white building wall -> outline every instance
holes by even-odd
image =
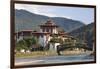
[[[54,46],[53,43],[50,43],[49,50],[52,51],[54,50]]]
[[[21,40],[23,40],[23,36],[19,36],[21,37],[17,38],[17,42]]]
[[[41,32],[43,32],[41,28],[40,31]]]
[[[54,33],[57,34],[58,34],[57,28],[54,28]]]
[[[50,43],[50,47],[49,50],[53,51],[57,51],[57,46],[61,44],[59,43]]]
[[[57,46],[61,44],[59,43],[55,43],[55,47],[54,45],[55,49],[53,50],[57,51]]]
[[[50,38],[52,37],[48,36],[48,42],[52,39]]]
[[[44,34],[42,38],[40,35],[39,40],[39,44],[44,47],[45,47],[47,43],[46,38],[46,36]]]
[[[54,28],[53,31],[53,33],[57,34],[58,33],[57,28]]]

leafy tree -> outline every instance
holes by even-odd
[[[49,41],[52,43],[63,43],[63,40],[60,38],[54,37]]]
[[[31,39],[31,43],[34,44],[38,44],[38,39],[35,37],[34,37]]]
[[[26,42],[24,40],[20,40],[20,41],[16,43],[16,47],[17,51],[21,51],[19,50],[23,49],[27,50],[28,48]]]
[[[16,43],[16,50],[19,51],[22,49],[28,50],[28,48],[29,50],[32,45],[33,44],[37,44],[38,41],[37,40],[34,36],[33,38],[26,38],[22,40],[20,40],[20,41]]]

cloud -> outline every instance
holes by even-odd
[[[48,8],[48,6],[34,5],[20,4],[16,4],[15,7],[17,9],[23,9],[33,13],[47,16],[52,17],[61,17],[69,19],[71,19],[71,17],[70,16],[66,16],[61,14],[57,14],[56,11],[58,10],[54,9],[54,5],[53,7],[49,6]],[[57,9],[59,8],[57,7],[56,7]]]
[[[33,5],[21,4],[15,4],[15,9],[23,9],[29,11],[33,13],[47,16],[52,17],[60,17],[58,15],[54,13],[56,10],[49,6],[50,7],[46,6],[38,5]]]
[[[94,9],[92,8],[86,8],[72,7],[66,7],[54,6],[44,5],[46,6],[42,5],[28,4],[15,4],[15,8],[18,9],[23,9],[33,13],[47,16],[52,17],[62,17],[70,19],[78,20],[88,24],[89,23],[94,20]]]

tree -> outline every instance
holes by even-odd
[[[31,42],[33,44],[38,44],[38,39],[36,37],[32,37]]]
[[[28,49],[26,42],[24,40],[20,40],[20,41],[16,43],[16,50],[19,51],[22,49],[28,50],[26,49]]]
[[[63,43],[63,40],[60,38],[54,37],[49,41],[52,43]]]
[[[30,48],[33,44],[37,44],[37,39],[36,41],[35,37],[31,38],[26,38],[22,40],[20,40],[20,41],[16,43],[16,50],[19,51],[22,49],[29,50],[27,49],[31,49]]]

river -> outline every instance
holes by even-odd
[[[72,56],[74,55],[70,56],[66,56],[63,55],[59,56],[48,56],[44,57],[32,58],[33,57],[29,58],[15,58],[15,65],[27,65],[34,64],[32,65],[39,64],[49,64],[52,63],[50,64],[55,63],[65,63],[78,62],[83,62],[90,61],[94,61],[94,56],[84,55],[76,55]]]

